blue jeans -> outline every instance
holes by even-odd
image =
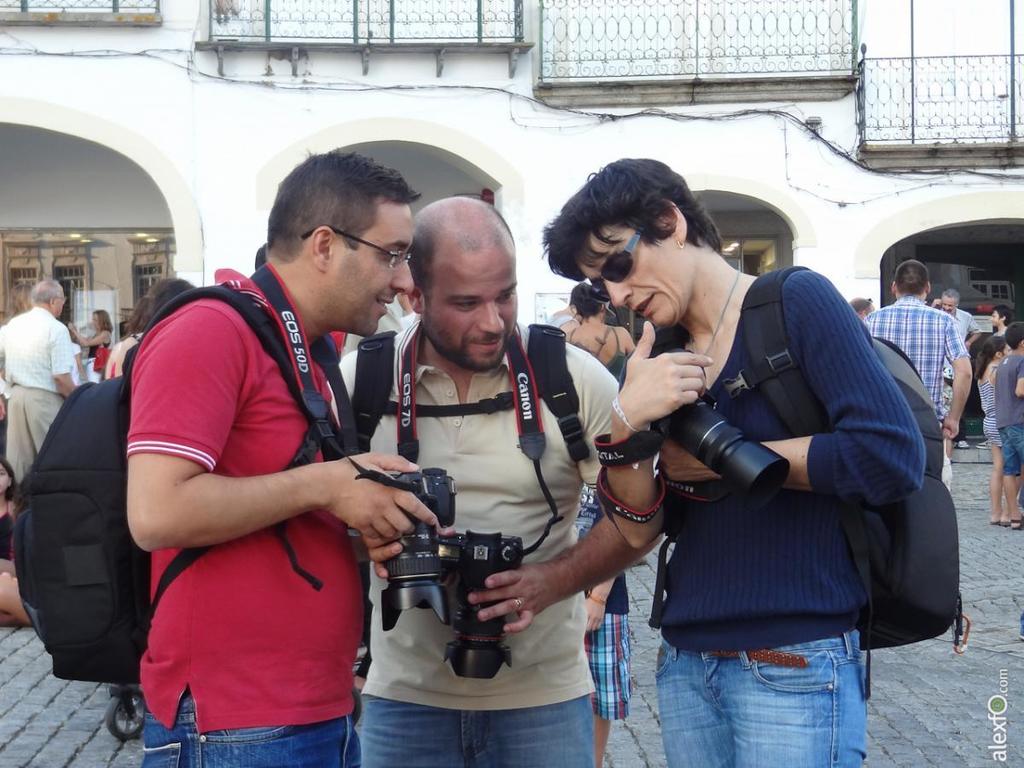
[[[360,746],[351,717],[339,718],[309,725],[244,728],[209,732],[199,735],[195,723],[194,700],[186,694],[181,703],[173,729],[167,729],[147,712],[145,716],[143,768],[305,768],[360,768]]]
[[[542,766],[556,766],[560,768],[593,768],[594,758],[593,719],[589,696],[551,705],[509,710],[475,711],[436,708],[364,695],[361,734],[365,768],[455,768],[466,765],[475,768],[538,768]]]
[[[750,661],[744,652],[739,658],[722,658],[703,653],[680,651],[664,642],[660,650],[656,674],[663,743],[669,768],[689,766],[696,768],[812,768],[860,766],[866,757],[866,708],[863,669],[856,630],[839,637],[780,647],[776,650],[803,656],[809,664],[801,669]]]
[[[1004,467],[1003,472],[1004,476],[1014,476],[1020,474],[1024,460],[1024,425],[1012,425],[998,429],[1002,445],[1002,451],[1004,459]]]

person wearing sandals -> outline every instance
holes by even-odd
[[[1008,327],[1004,337],[1008,348],[1008,353],[997,368],[995,384],[995,404],[996,422],[1002,444],[1004,477],[1009,478],[1011,490],[1007,503],[1011,530],[1021,530],[1021,512],[1017,500],[1020,483],[1019,477],[1024,459],[1024,322],[1015,322]]]
[[[991,451],[992,463],[989,486],[990,492],[990,524],[1010,527],[1010,517],[1011,497],[1016,493],[1016,479],[1003,474],[1003,456],[1002,443],[996,423],[995,390],[995,374],[1006,353],[1006,341],[1002,335],[997,336],[993,335],[983,345],[977,359],[975,370],[984,417],[983,424],[983,431]]]

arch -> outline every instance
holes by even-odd
[[[930,230],[952,225],[965,225],[975,222],[1008,219],[1024,220],[1024,191],[1000,190],[959,194],[915,204],[894,213],[881,221],[862,238],[855,254],[854,268],[856,278],[878,279],[880,260],[888,249],[905,238]]]
[[[35,127],[72,136],[101,145],[130,159],[150,176],[163,196],[169,210],[175,235],[176,253],[173,266],[176,273],[203,274],[203,238],[201,216],[190,188],[172,162],[158,147],[145,137],[129,129],[91,114],[41,101],[16,98],[0,98],[0,114],[3,122]]]
[[[279,182],[310,153],[318,153],[365,144],[387,142],[400,142],[421,146],[424,152],[443,155],[444,159],[463,170],[471,169],[476,173],[481,173],[493,180],[495,187],[501,187],[503,199],[522,200],[524,183],[521,174],[501,153],[481,142],[475,137],[448,126],[421,120],[404,119],[398,120],[390,118],[372,118],[337,124],[294,143],[270,159],[256,174],[256,207],[266,210],[271,209]]]
[[[793,249],[815,247],[817,243],[817,236],[810,219],[793,197],[778,188],[750,178],[720,175],[712,173],[692,173],[687,175],[687,182],[693,192],[719,191],[754,199],[777,213],[788,224],[793,236]]]

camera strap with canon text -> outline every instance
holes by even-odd
[[[418,328],[407,337],[399,355],[397,402],[386,400],[391,385],[381,374],[393,372],[394,334],[383,334],[369,338],[360,344],[357,362],[354,406],[361,446],[365,451],[383,412],[392,411],[396,414],[397,452],[410,461],[417,462],[419,447],[416,426],[418,417],[438,418],[485,414],[511,409],[515,411],[520,450],[533,463],[539,485],[552,515],[539,539],[524,551],[524,556],[536,550],[546,538],[552,526],[563,519],[544,479],[540,464],[546,445],[546,438],[538,407],[540,400],[539,375],[531,361],[535,349],[545,364],[544,378],[551,388],[542,397],[556,417],[574,462],[589,455],[578,416],[578,398],[565,362],[565,337],[561,331],[532,325],[528,356],[517,328],[509,344],[505,358],[512,390],[474,403],[443,405],[416,405],[416,371],[420,332]],[[560,373],[551,362],[560,359]],[[556,344],[560,344],[560,350],[551,349]],[[551,405],[557,401],[558,412]]]

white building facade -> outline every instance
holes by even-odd
[[[620,157],[655,157],[681,173],[711,208],[734,261],[751,273],[790,264],[805,265],[827,274],[845,295],[882,299],[896,259],[912,256],[951,266],[945,279],[983,312],[987,303],[1010,303],[1024,286],[1024,177],[1018,137],[1024,132],[1024,74],[1010,0],[971,2],[816,0],[347,0],[0,0],[0,306],[16,283],[53,275],[81,294],[73,320],[102,305],[125,316],[152,279],[171,274],[208,284],[219,267],[250,271],[279,180],[308,153],[343,147],[369,154],[401,171],[427,201],[454,194],[492,196],[517,236],[521,319],[531,322],[572,287],[549,272],[541,254],[541,230],[592,171]]]

